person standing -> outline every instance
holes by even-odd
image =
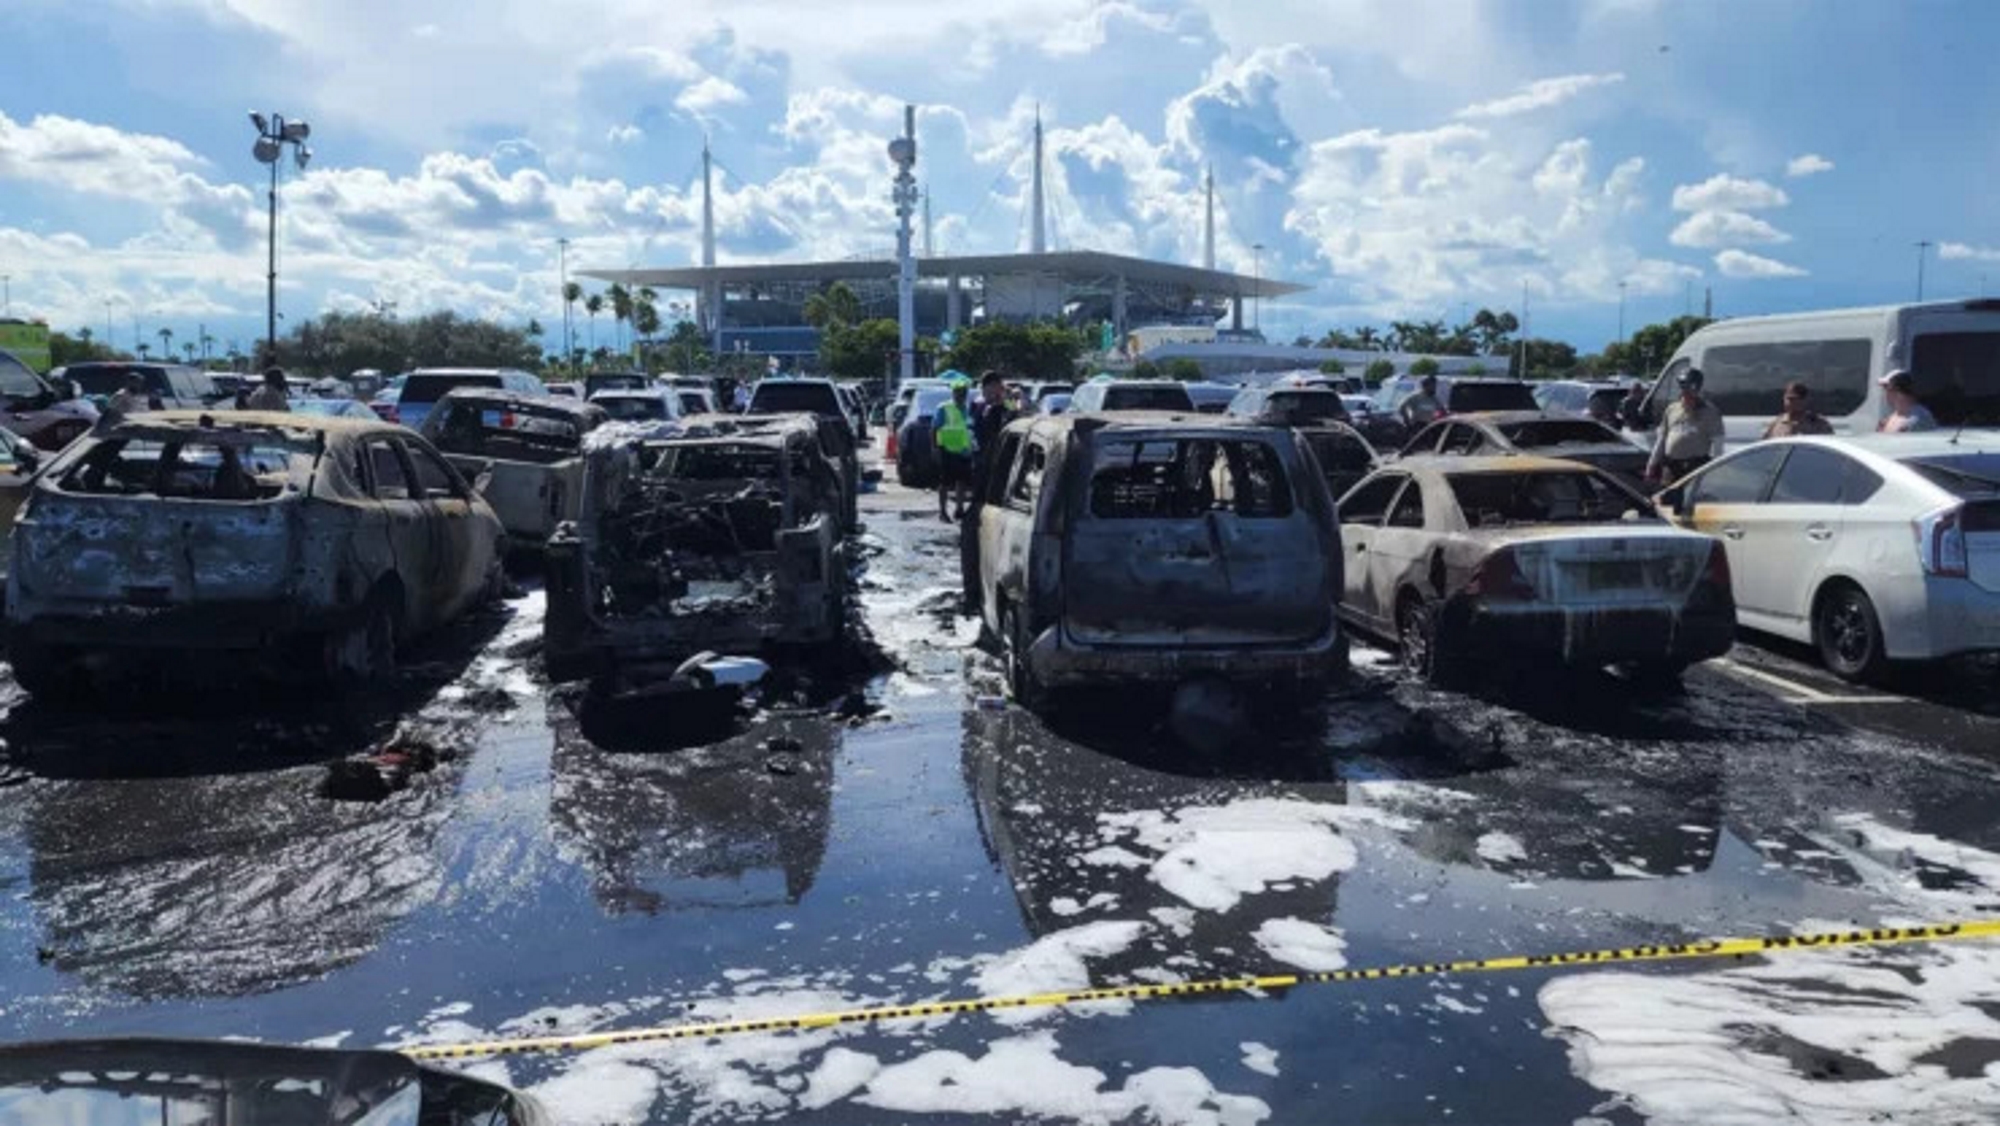
[[[950,397],[934,412],[932,430],[939,461],[938,494],[940,520],[948,522],[964,516],[972,469],[973,436],[967,412],[970,382],[960,377],[952,382]],[[956,518],[946,507],[955,500]]]
[[[1884,433],[1907,433],[1933,430],[1937,428],[1936,420],[1928,409],[1915,396],[1913,379],[1909,372],[1897,368],[1887,374],[1878,382],[1883,389],[1891,412],[1878,423],[1877,430]]]
[[[108,426],[120,422],[134,414],[153,409],[143,376],[136,372],[125,375],[119,390],[109,399],[100,415],[100,424]]]
[[[960,542],[963,607],[967,616],[978,612],[982,598],[979,581],[979,527],[984,489],[992,485],[993,463],[1001,444],[1001,433],[1018,415],[1019,409],[1012,390],[998,371],[988,370],[982,374],[980,381],[980,400],[972,407],[973,471],[970,506],[961,522]]]
[[[1803,382],[1794,381],[1787,384],[1783,392],[1782,413],[1768,424],[1761,437],[1765,439],[1784,437],[1833,434],[1834,430],[1830,423],[1808,405],[1810,390]]]
[[[247,396],[243,409],[255,411],[268,411],[289,412],[289,404],[285,372],[276,366],[264,370],[261,386]]]
[[[1619,420],[1622,426],[1629,431],[1643,431],[1649,428],[1646,409],[1647,387],[1643,382],[1635,380],[1631,385],[1624,399],[1620,402],[1618,410]]]
[[[1704,375],[1699,369],[1689,368],[1678,376],[1680,395],[1664,412],[1645,475],[1648,483],[1676,480],[1705,464],[1720,452],[1725,438],[1725,426],[1723,412],[1702,394]]]
[[[1436,395],[1437,381],[1434,375],[1424,375],[1419,382],[1419,390],[1404,400],[1399,408],[1399,415],[1404,425],[1413,431],[1443,416],[1446,412]]]

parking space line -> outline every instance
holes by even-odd
[[[1722,657],[1711,660],[1711,664],[1742,679],[1754,680],[1769,686],[1781,689],[1790,694],[1786,702],[1801,704],[1882,704],[1911,702],[1906,698],[1892,695],[1841,695],[1828,693],[1796,681]]]

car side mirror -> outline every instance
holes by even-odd
[[[1684,485],[1678,485],[1662,491],[1655,498],[1658,504],[1678,514],[1685,514],[1686,489]]]
[[[494,473],[491,461],[486,462],[472,482],[473,492],[481,496],[485,495],[493,479]]]
[[[32,473],[39,468],[40,458],[39,454],[31,448],[23,445],[15,449],[13,456],[16,463],[22,470]]]

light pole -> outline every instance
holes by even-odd
[[[564,332],[564,360],[566,364],[572,363],[573,343],[573,333],[571,323],[571,307],[568,294],[568,283],[566,261],[566,251],[570,240],[566,237],[558,238],[560,271],[559,294],[562,304]]]
[[[1618,327],[1616,341],[1622,344],[1625,339],[1625,318],[1627,283],[1624,279],[1618,282],[1619,295],[1618,318]]]
[[[1927,252],[1932,243],[1927,240],[1921,240],[1914,244],[1918,251],[1916,293],[1916,301],[1923,301],[1925,260],[1927,256]]]
[[[277,277],[276,244],[278,162],[287,143],[293,146],[296,165],[303,172],[311,157],[311,150],[304,144],[311,132],[309,124],[302,121],[287,122],[281,115],[273,114],[267,119],[264,114],[253,111],[248,115],[259,134],[252,151],[256,159],[271,168],[268,196],[267,310],[266,362],[276,363],[276,281]]]
[[[1260,242],[1253,244],[1253,275],[1254,283],[1252,297],[1253,321],[1252,328],[1254,332],[1260,332],[1261,325],[1261,254],[1265,246]]]
[[[11,275],[0,275],[0,315],[11,315]]]
[[[104,299],[102,303],[105,311],[106,321],[105,346],[109,348],[116,347],[113,343],[113,331],[112,308],[113,302],[109,299]]]
[[[917,270],[912,244],[912,220],[918,204],[919,191],[913,172],[918,155],[915,133],[916,106],[907,104],[904,109],[904,133],[888,142],[888,157],[896,169],[891,196],[897,218],[898,377],[896,385],[899,389],[914,377],[915,297]],[[1040,167],[1035,168],[1037,203],[1040,190]],[[1039,238],[1040,211],[1036,211],[1036,231]],[[1038,123],[1036,133],[1039,158],[1040,128]]]

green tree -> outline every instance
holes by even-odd
[[[1372,326],[1364,325],[1358,327],[1353,334],[1353,341],[1360,350],[1369,351],[1375,350],[1380,338],[1380,333]]]
[[[1474,316],[1470,327],[1475,338],[1478,352],[1488,355],[1504,355],[1511,346],[1511,334],[1519,330],[1519,319],[1511,312],[1496,312],[1482,307]]]
[[[78,330],[74,337],[58,331],[51,331],[49,335],[50,363],[52,367],[96,360],[108,360],[120,358],[120,353],[94,341],[91,330],[85,328]]]
[[[855,292],[845,282],[834,282],[808,296],[802,307],[802,315],[807,324],[823,331],[835,327],[857,325],[862,321],[862,304]]]
[[[1135,364],[1131,372],[1132,377],[1138,379],[1158,379],[1162,377],[1159,367],[1151,361],[1142,359]]]
[[[1420,378],[1427,376],[1434,376],[1439,373],[1440,367],[1436,360],[1428,356],[1423,356],[1411,363],[1408,370],[1410,375]]]
[[[1323,374],[1338,375],[1345,373],[1345,365],[1338,359],[1328,359],[1318,364],[1318,371]]]
[[[702,338],[699,328],[692,321],[678,321],[669,335],[663,354],[668,369],[680,373],[693,373],[709,370],[713,359]]]
[[[1358,348],[1356,339],[1343,330],[1337,329],[1331,329],[1317,340],[1314,346],[1319,348],[1330,349],[1353,350]]]
[[[1395,366],[1392,361],[1385,359],[1379,359],[1369,363],[1364,370],[1364,380],[1371,386],[1378,385],[1395,375]]]
[[[1509,356],[1509,374],[1516,378],[1546,378],[1552,375],[1568,371],[1577,365],[1577,353],[1573,346],[1565,342],[1535,338],[1523,341]],[[1522,365],[1525,358],[1525,371]]]
[[[606,293],[614,319],[614,341],[623,350],[623,329],[632,318],[634,303],[631,293],[620,283],[613,283],[608,288]]]
[[[662,323],[656,306],[651,301],[640,301],[634,304],[633,317],[634,328],[642,340],[649,341],[660,330]]]
[[[574,310],[575,305],[582,299],[583,292],[580,284],[574,281],[563,283],[562,294],[564,304],[565,324],[573,324]],[[563,348],[568,349],[572,347],[572,341],[565,339]]]
[[[1200,364],[1192,358],[1178,357],[1167,361],[1164,367],[1166,378],[1184,382],[1199,382],[1205,380],[1205,374]]]
[[[877,318],[851,325],[834,323],[822,331],[820,342],[820,360],[822,368],[833,378],[851,380],[881,379],[900,347],[899,324],[893,319]]]
[[[156,333],[161,343],[160,353],[166,361],[171,362],[173,357],[172,340],[174,336],[173,329],[166,327],[161,327]]]
[[[1088,346],[1080,333],[1065,326],[1046,324],[1023,325],[999,322],[988,322],[963,330],[941,360],[946,366],[974,375],[987,370],[998,370],[1010,376],[1031,379],[1067,376]]]
[[[1483,363],[1475,362],[1465,366],[1461,369],[1461,373],[1467,376],[1481,376],[1487,374],[1487,368]]]
[[[1689,335],[1712,321],[1698,316],[1681,316],[1667,322],[1648,325],[1635,332],[1618,355],[1625,368],[1641,373],[1650,374],[1667,361]]]
[[[589,318],[589,329],[590,351],[594,354],[597,349],[595,337],[595,319],[602,312],[604,305],[604,297],[600,294],[594,293],[587,296],[583,303],[585,311]]]

